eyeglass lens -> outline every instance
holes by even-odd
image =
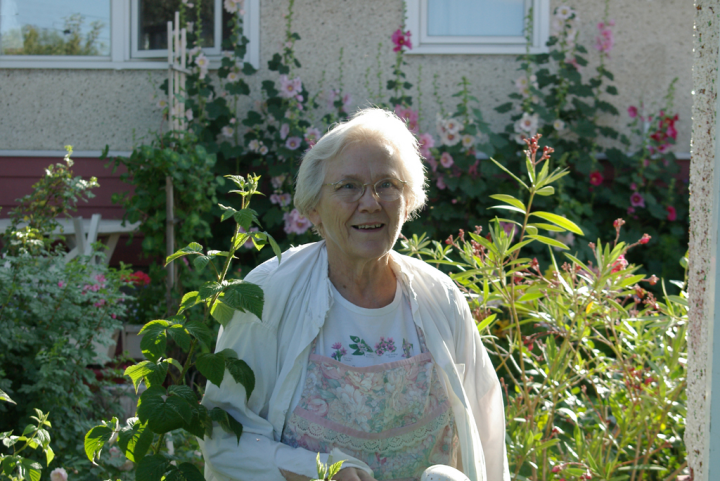
[[[396,179],[389,178],[383,179],[375,183],[372,187],[376,195],[380,200],[387,201],[392,201],[397,200],[401,196],[404,184],[400,181]],[[367,184],[363,184],[358,181],[350,180],[345,180],[335,184],[335,192],[341,200],[348,202],[353,202],[358,200],[364,195]]]

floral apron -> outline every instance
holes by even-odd
[[[446,391],[440,380],[437,367],[428,351],[422,332],[418,329],[421,354],[405,359],[362,368],[353,367],[315,353],[316,339],[309,357],[306,380],[299,403],[288,419],[282,435],[282,442],[293,447],[301,447],[314,452],[330,452],[334,447],[369,464],[377,480],[419,480],[424,470],[432,465],[441,464],[459,468],[459,445],[455,421]]]

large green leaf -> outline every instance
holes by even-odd
[[[255,386],[255,377],[251,368],[243,360],[225,357],[225,366],[233,378],[236,382],[243,385],[246,391],[247,400],[249,400],[251,394]]]
[[[166,396],[166,390],[160,386],[153,386],[145,391],[140,397],[137,410],[137,414],[141,422],[146,423],[149,429],[158,434],[162,434],[183,427],[184,423],[190,422],[193,415],[193,411],[191,406],[186,400],[179,396]]]
[[[198,321],[189,321],[185,326],[186,330],[203,344],[207,347],[210,347],[213,341],[215,336],[213,332],[203,323]]]
[[[560,248],[565,250],[569,250],[569,247],[562,243],[554,239],[547,237],[539,235],[528,235],[527,237],[551,246]]]
[[[14,404],[16,404],[4,391],[0,390],[0,401],[3,401],[8,402]]]
[[[254,223],[260,225],[257,218],[257,212],[250,208],[246,208],[235,212],[233,216],[236,222],[247,232],[249,231],[252,224]]]
[[[218,321],[223,327],[231,320],[234,315],[235,311],[234,309],[228,306],[219,300],[217,300],[211,309],[211,313],[212,317]]]
[[[204,481],[204,475],[192,463],[185,462],[176,467],[172,466],[170,471],[165,475],[165,481]]]
[[[167,472],[169,470],[173,467],[170,463],[170,461],[161,454],[157,454],[150,456],[146,456],[138,463],[135,474],[135,481],[160,481]]]
[[[224,374],[226,365],[225,364],[225,357],[219,354],[213,354],[208,353],[199,355],[196,361],[196,367],[200,373],[204,375],[209,381],[217,386],[221,385]]]
[[[238,445],[242,434],[243,428],[241,424],[225,411],[216,407],[209,412],[211,420],[218,423],[223,430],[229,433],[236,434]]]
[[[143,334],[140,345],[143,355],[148,359],[156,363],[160,357],[164,355],[167,345],[167,327],[171,325],[170,321],[160,320],[156,320],[148,323],[141,329],[140,334]]]
[[[262,318],[262,313],[264,301],[264,294],[262,290],[258,285],[239,280],[230,282],[224,293],[222,302],[235,309],[245,312],[249,312],[255,314],[258,318]]]
[[[158,370],[158,365],[153,362],[145,360],[147,361],[142,361],[132,366],[127,367],[124,372],[124,375],[130,377],[137,394],[140,383],[145,376],[154,372]]]
[[[218,282],[208,281],[200,288],[199,293],[200,299],[205,300],[211,298],[223,290],[223,285]]]
[[[584,232],[574,223],[568,219],[553,213],[536,211],[531,213],[531,215],[542,218],[567,230],[579,235],[584,235]]]
[[[166,330],[169,335],[185,353],[189,350],[192,340],[189,333],[183,325],[179,324],[176,324],[171,326]]]
[[[201,301],[198,291],[190,291],[185,294],[182,299],[180,307],[177,314],[179,314],[186,310],[191,308],[197,304]]]
[[[21,464],[25,472],[25,479],[28,481],[40,481],[41,477],[41,473],[42,467],[39,463],[31,459],[22,459]]]
[[[121,430],[118,436],[118,445],[129,460],[135,463],[140,462],[147,452],[152,443],[154,437],[152,431],[147,428],[147,423],[141,423],[138,418],[130,418],[126,427]]]
[[[84,445],[85,452],[89,460],[94,463],[95,459],[99,458],[102,449],[105,443],[110,440],[115,430],[110,425],[100,425],[94,427],[85,434]],[[113,418],[113,424],[117,425],[117,420]]]
[[[522,211],[523,213],[527,210],[525,205],[519,200],[512,196],[503,194],[496,194],[489,197],[506,203],[516,207]]]

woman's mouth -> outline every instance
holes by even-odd
[[[386,224],[380,223],[371,223],[373,224],[369,224],[353,225],[352,227],[357,230],[365,232],[372,232],[380,230]]]

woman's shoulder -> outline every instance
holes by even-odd
[[[262,286],[267,280],[277,275],[286,275],[293,271],[297,270],[300,265],[313,260],[319,255],[325,243],[321,241],[291,247],[282,253],[280,258],[275,256],[259,265],[250,271],[244,279],[245,281],[254,283]]]

